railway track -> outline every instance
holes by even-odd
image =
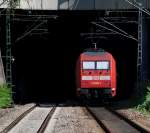
[[[41,107],[39,106],[34,106],[25,112],[15,120],[7,127],[0,133],[28,133],[26,132],[31,133],[29,132],[34,133],[43,133],[45,130],[52,116],[55,111],[56,107],[56,105],[49,106],[45,105],[47,106],[42,105]]]
[[[43,133],[47,131],[49,132],[49,128],[46,127],[52,127],[51,125],[54,121],[52,123],[48,122],[52,119],[53,120],[52,116],[54,117],[58,117],[58,114],[53,116],[54,112],[55,112],[56,108],[56,104],[54,105],[46,105],[42,104],[44,105],[34,106],[30,108],[30,109],[25,112],[14,121],[6,128],[0,133]],[[146,130],[140,127],[131,121],[125,118],[124,117],[113,110],[107,107],[99,107],[87,106],[86,109],[84,105],[85,111],[87,108],[88,113],[91,117],[91,114],[98,123],[104,132],[109,133],[149,133]],[[64,125],[63,121],[66,121],[67,124],[67,121],[63,119],[57,123],[63,123],[59,125],[67,126],[68,125]],[[68,106],[63,105],[62,107],[59,105],[57,105],[57,107],[58,107],[64,110],[63,106],[66,107]],[[66,119],[68,115],[66,115],[72,112],[66,112],[64,118]],[[61,117],[64,115],[60,114]],[[82,121],[81,118],[78,120]],[[80,106],[81,108],[83,107],[81,106]],[[58,110],[56,111],[57,113],[58,111]]]
[[[150,133],[141,127],[137,125],[133,122],[129,120],[120,114],[119,114],[115,111],[107,107],[90,107],[88,106],[86,107],[88,111],[95,119],[104,130],[105,132],[110,133]]]
[[[27,110],[23,113],[16,119],[8,126],[1,132],[0,133],[7,133],[8,132],[16,125],[28,114],[34,109],[35,109],[36,105],[32,107]]]
[[[53,107],[51,110],[42,124],[37,133],[44,133],[45,130],[52,116],[55,111],[56,107]]]

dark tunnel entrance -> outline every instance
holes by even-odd
[[[48,34],[37,34],[38,30],[33,31],[28,35],[15,43],[13,46],[13,54],[15,61],[13,64],[13,72],[14,92],[16,92],[14,96],[16,101],[26,101],[24,102],[33,101],[45,101],[63,99],[63,100],[75,97],[75,71],[76,61],[79,55],[83,50],[87,48],[92,47],[92,41],[97,42],[97,47],[102,48],[111,53],[115,57],[117,64],[117,76],[118,96],[127,97],[130,95],[133,90],[134,84],[136,81],[136,68],[137,42],[131,39],[124,37],[120,35],[104,35],[92,40],[80,34],[83,33],[91,32],[91,22],[96,21],[99,16],[103,17],[105,13],[104,11],[54,11],[50,13],[58,15],[58,19],[50,19],[44,26],[48,27]],[[13,32],[13,39],[15,40],[29,27],[27,22],[14,21],[13,26],[14,27]],[[133,23],[118,23],[120,22],[114,24],[117,25],[122,29],[134,36],[137,37],[137,24]],[[124,16],[131,17],[135,18],[127,14]],[[95,25],[92,31],[96,29]],[[112,14],[116,17],[117,14]]]

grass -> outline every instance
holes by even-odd
[[[143,87],[139,90],[143,90],[143,93],[138,96],[137,99],[137,104],[135,108],[137,110],[144,114],[146,114],[150,115],[150,82],[147,83],[141,86]]]
[[[7,86],[9,85],[0,85],[0,108],[3,108],[10,107],[12,101],[11,94],[11,88]]]

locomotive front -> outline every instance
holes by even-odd
[[[111,54],[100,49],[98,49],[93,51],[89,50],[81,54],[77,62],[77,94],[80,95],[85,95],[88,97],[100,97],[104,96],[113,97],[116,95],[116,64],[114,59],[112,55]]]

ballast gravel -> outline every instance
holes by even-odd
[[[29,103],[31,104],[19,105],[14,105],[14,107],[12,108],[0,109],[0,132],[1,132],[9,125],[23,113],[27,110],[36,105],[33,103]]]
[[[142,127],[149,132],[150,132],[150,115],[145,115],[141,113],[136,110],[133,109],[134,106],[131,105],[131,101],[127,100],[123,101],[113,103],[112,107],[110,107],[125,117],[132,121],[136,124],[140,126],[141,127]]]
[[[51,107],[47,108],[41,107],[36,107],[36,108],[24,117],[24,119],[23,119],[13,128],[11,128],[13,129],[8,132],[10,133],[37,133],[37,132],[41,126],[46,117],[52,108]]]
[[[150,116],[145,116],[139,112],[136,111],[132,109],[120,109],[116,111],[129,119],[138,125],[142,127],[148,131],[149,133],[150,131]]]
[[[104,131],[102,129],[89,113],[88,113],[84,107],[57,107],[57,108],[48,125],[46,129],[45,133],[103,133]]]

